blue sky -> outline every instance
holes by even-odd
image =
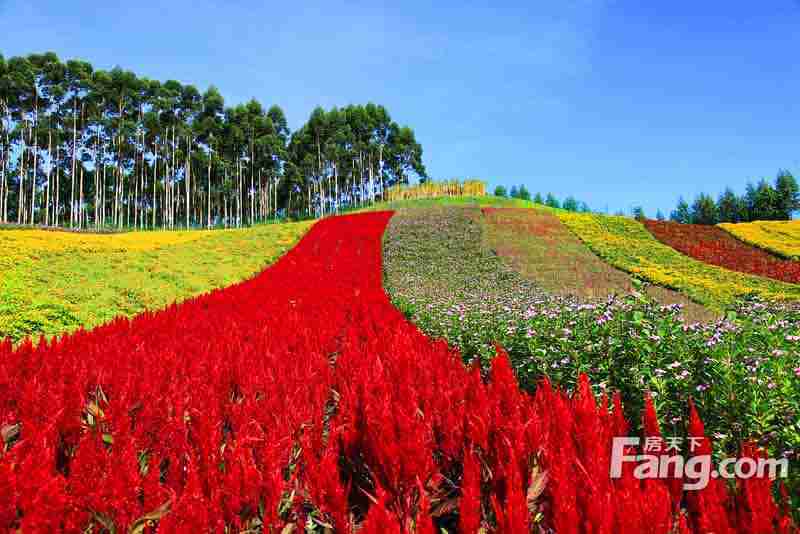
[[[703,190],[716,194],[727,184],[742,192],[747,181],[773,176],[782,167],[800,176],[800,0],[667,2],[580,0],[492,3],[440,1],[333,3],[178,0],[151,2],[102,3],[85,0],[60,1],[0,0],[0,52],[7,56],[51,50],[63,58],[85,58],[99,68],[123,67],[154,79],[174,79],[203,88],[216,84],[230,105],[255,97],[266,105],[281,104],[293,128],[299,127],[316,104],[326,107],[371,101],[385,105],[398,122],[412,126],[425,150],[424,162],[433,178],[480,177],[494,185],[524,183],[532,190],[579,197],[596,209],[615,210],[641,204],[651,216],[658,207],[668,212],[681,194],[689,198]]]

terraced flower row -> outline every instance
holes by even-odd
[[[748,223],[725,223],[718,225],[741,241],[764,249],[788,259],[800,260],[800,220],[791,221],[756,221]]]
[[[714,226],[703,225],[681,224],[669,221],[646,220],[643,225],[661,242],[688,256],[703,262],[735,271],[766,277],[794,284],[800,282],[800,262],[778,258],[766,251],[747,244],[735,238],[722,229]]]
[[[565,295],[576,295],[589,300],[604,300],[610,295],[625,295],[639,289],[629,274],[611,266],[595,255],[562,223],[553,210],[538,207],[531,209],[508,209],[482,208],[482,233],[486,246],[495,251],[500,258],[524,276],[540,285],[549,292]],[[697,304],[678,292],[657,286],[650,285],[643,290],[657,302],[665,305],[682,304],[684,316],[692,321],[711,320],[715,318],[713,312]]]
[[[158,309],[212,289],[226,286],[254,275],[294,245],[313,223],[304,222],[267,225],[235,230],[157,232],[135,232],[115,234],[89,234],[36,230],[0,230],[0,338],[11,337],[15,342],[29,336],[56,335],[82,327],[89,328],[108,322],[118,315],[132,316],[145,310]]]
[[[503,353],[493,361],[487,381],[444,344],[430,341],[390,305],[381,286],[380,238],[390,213],[325,219],[273,267],[251,280],[168,308],[65,337],[48,344],[0,345],[0,529],[25,532],[299,532],[376,533],[493,532],[624,533],[657,532],[791,532],[791,522],[772,498],[768,479],[743,480],[733,497],[718,479],[704,490],[684,496],[674,481],[638,481],[628,469],[616,481],[609,478],[610,439],[628,432],[617,401],[609,412],[607,399],[598,407],[585,379],[571,400],[544,384],[533,397],[521,392]],[[659,434],[651,405],[645,413],[647,435]],[[693,437],[706,433],[695,415],[690,426]]]
[[[443,338],[461,350],[466,362],[490,360],[494,353],[493,341],[499,342],[509,351],[514,371],[523,387],[532,391],[543,376],[564,388],[575,389],[580,373],[587,373],[598,391],[620,391],[630,418],[636,421],[645,392],[652,391],[663,424],[677,435],[685,432],[687,398],[694,398],[709,430],[718,436],[717,453],[733,453],[741,440],[756,438],[774,454],[791,458],[800,469],[800,436],[794,424],[800,409],[800,314],[795,308],[754,302],[741,303],[725,317],[710,323],[684,323],[680,305],[661,306],[646,296],[648,290],[587,302],[572,297],[552,295],[521,275],[483,246],[481,215],[478,209],[441,208],[399,211],[391,221],[385,237],[385,283],[394,303],[430,336]]]
[[[723,309],[734,304],[744,296],[755,295],[767,300],[800,301],[800,286],[747,274],[734,272],[687,257],[671,247],[659,242],[640,222],[627,218],[565,212],[559,212],[559,217],[590,249],[612,265],[656,284],[679,290],[696,301],[716,309]]]

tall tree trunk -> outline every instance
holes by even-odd
[[[156,186],[157,182],[157,175],[158,153],[158,144],[154,141],[154,153],[153,176],[153,184],[152,207],[152,228],[156,229],[157,192]]]
[[[101,228],[104,217],[104,207],[101,200],[102,191],[101,182],[105,177],[104,152],[102,156],[98,145],[99,141],[99,134],[95,138],[95,145],[93,150],[95,163],[94,167],[94,181],[95,187],[94,200],[95,198],[94,215],[95,219],[94,223],[96,228]]]
[[[185,199],[186,221],[186,228],[190,229],[190,195],[191,163],[191,140],[189,136],[187,136],[187,153],[185,171],[185,191],[186,195]]]
[[[47,151],[48,159],[48,166],[46,186],[46,193],[44,217],[44,222],[45,226],[49,226],[50,222],[50,217],[51,183],[51,174],[53,162],[51,153],[52,143],[52,131],[48,125],[48,147]]]
[[[21,167],[19,175],[18,209],[17,218],[17,223],[21,225],[23,221],[24,203],[24,192],[26,152],[26,145],[23,131],[22,138],[21,161]]]
[[[373,203],[375,198],[375,189],[373,176],[372,161],[372,156],[371,151],[368,155],[368,165],[369,187],[369,199],[370,203]]]
[[[35,210],[36,192],[38,168],[38,91],[34,91],[35,97],[34,122],[33,129],[33,155],[32,178],[31,196],[30,219],[30,224],[35,224]]]
[[[133,228],[138,230],[139,224],[139,192],[141,173],[141,169],[139,165],[139,153],[138,144],[139,140],[137,135],[136,143],[137,145],[137,152],[134,156],[134,162],[133,175],[134,181],[133,204]]]
[[[84,209],[84,167],[82,163],[80,170],[80,182],[79,201],[78,214],[79,218],[78,227],[79,229],[83,227],[83,223],[84,215],[83,217]]]
[[[61,222],[60,213],[60,165],[57,164],[60,160],[60,151],[61,145],[57,143],[56,148],[56,167],[55,190],[55,201],[53,218],[55,226],[60,226]]]
[[[209,142],[209,147],[207,175],[207,228],[211,229],[211,169],[213,153]]]
[[[71,180],[70,218],[70,226],[73,227],[75,223],[75,182],[76,168],[77,146],[77,96],[76,94],[73,109],[73,136],[72,155]]]
[[[124,177],[122,173],[122,151],[123,137],[121,133],[124,110],[124,102],[123,97],[121,94],[118,103],[119,125],[117,129],[117,150],[115,200],[115,216],[118,229],[122,224],[122,202],[124,194]]]
[[[383,169],[384,164],[383,157],[383,144],[379,144],[379,171],[381,183],[382,200],[386,201],[386,187],[384,174]]]
[[[250,169],[250,189],[249,193],[250,199],[250,225],[252,226],[254,223],[254,215],[255,217],[254,206],[255,195],[254,186],[254,147],[252,129],[251,131],[251,146]]]
[[[100,226],[105,227],[107,219],[106,210],[108,202],[107,200],[108,184],[107,170],[108,166],[106,164],[106,146],[104,142],[102,149],[102,157],[100,163],[102,169],[102,173],[99,179],[100,190],[99,194],[100,210],[99,208],[100,222]],[[113,226],[113,213],[111,215],[111,223]],[[113,209],[113,204],[110,208]]]
[[[7,151],[8,139],[7,130],[4,123],[4,129],[6,133],[2,151],[0,154],[0,222],[6,223],[6,210],[7,194],[6,187],[7,189],[6,173]]]
[[[339,191],[339,186],[337,170],[337,166],[335,162],[333,164],[333,170],[335,186],[335,208],[336,214],[339,214],[339,206],[340,202]]]

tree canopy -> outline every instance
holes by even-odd
[[[0,55],[0,222],[103,228],[126,228],[241,226],[280,216],[318,216],[350,205],[360,205],[382,198],[387,186],[408,182],[410,177],[427,180],[422,149],[411,128],[394,123],[385,107],[372,104],[313,110],[306,124],[292,134],[283,111],[278,105],[264,106],[255,99],[229,107],[213,85],[204,92],[174,80],[150,80],[118,67],[108,71],[94,69],[90,63],[78,60],[62,61],[53,53],[6,58]]]
[[[670,218],[674,221],[683,223],[704,224],[747,222],[758,220],[790,220],[794,212],[800,209],[800,191],[796,179],[788,171],[780,170],[773,185],[763,178],[756,184],[748,183],[744,195],[738,197],[729,186],[715,201],[710,195],[703,193],[697,196],[691,208],[682,197]]]

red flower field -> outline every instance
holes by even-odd
[[[521,392],[502,350],[485,379],[443,343],[429,340],[390,305],[381,285],[381,240],[390,212],[328,218],[316,224],[295,249],[254,279],[165,309],[36,346],[0,344],[0,531],[37,532],[104,532],[298,532],[313,522],[318,532],[400,533],[477,532],[482,525],[489,532],[625,533],[668,532],[766,533],[791,531],[790,521],[771,497],[769,481],[753,479],[740,483],[734,498],[717,479],[704,490],[683,495],[678,481],[638,481],[628,470],[616,481],[608,476],[612,436],[628,434],[618,401],[611,410],[606,399],[598,406],[585,379],[572,399],[543,384],[534,397]],[[659,433],[651,403],[644,422],[649,436]],[[702,423],[693,411],[692,436],[703,435]]]
[[[800,262],[779,258],[766,251],[742,242],[717,226],[685,224],[668,221],[645,220],[644,225],[658,240],[686,255],[704,262],[740,272],[762,276],[790,283],[800,283]]]

